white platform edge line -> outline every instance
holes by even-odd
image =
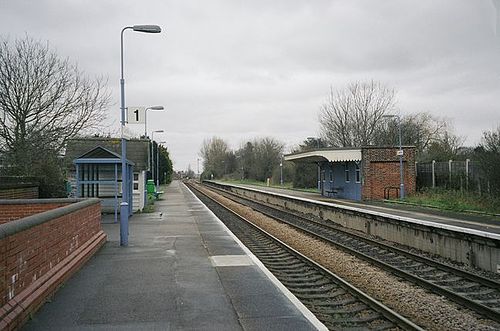
[[[426,221],[403,216],[395,215],[387,213],[379,212],[366,209],[342,205],[295,196],[292,196],[276,192],[266,191],[244,186],[232,184],[215,182],[223,185],[232,186],[238,188],[253,191],[260,193],[276,195],[292,199],[328,206],[332,206],[341,209],[345,209],[351,211],[355,211],[377,216],[403,221],[416,224],[458,232],[468,234],[473,234],[478,236],[496,240],[500,240],[500,236],[499,234],[487,232],[470,228],[466,228],[453,225],[449,225],[430,221]]]
[[[230,230],[208,207],[204,205],[201,201],[194,193],[189,190],[185,184],[181,182],[182,184],[188,191],[204,208],[206,210],[222,225],[225,230],[233,239],[253,261],[263,272],[271,281],[290,301],[303,315],[313,326],[320,330],[328,331],[328,329],[322,322],[318,320],[316,316],[292,293],[272,274],[256,256],[239,240]]]

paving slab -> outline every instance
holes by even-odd
[[[112,215],[103,219],[103,227],[108,235],[108,241],[98,253],[56,293],[54,297],[41,308],[25,326],[25,330],[288,330],[309,330],[324,329],[323,325],[271,276],[255,258],[181,182],[175,181],[165,189],[163,199],[156,202],[154,213],[137,214],[130,218],[129,247],[119,247],[119,224],[114,223]]]

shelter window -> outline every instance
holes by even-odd
[[[361,182],[360,171],[360,166],[357,162],[355,165],[355,179],[356,183],[360,183]]]
[[[350,177],[348,163],[344,163],[345,177],[345,182],[350,182]]]

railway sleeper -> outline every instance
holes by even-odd
[[[322,280],[324,277],[320,275],[318,275],[314,277],[286,277],[296,283],[315,283]],[[329,281],[324,281],[327,283],[329,283]]]
[[[299,286],[296,284],[288,284],[287,287],[294,293],[304,293],[308,294],[321,293],[325,293],[326,296],[329,296],[329,293],[333,290],[337,288],[337,286],[331,284],[327,285],[323,285],[319,287],[310,287]],[[283,280],[283,283],[286,283],[286,280]]]
[[[328,293],[329,294],[313,294],[304,292],[294,293],[299,299],[308,300],[314,300],[318,299],[327,301],[331,299],[331,302],[336,302],[335,297],[341,296],[346,294],[345,290],[344,293],[339,293],[338,289],[337,291]]]
[[[363,311],[367,310],[367,306],[363,304],[359,303],[356,303],[358,304],[347,306],[349,307],[338,308],[334,308],[326,306],[324,307],[314,307],[315,311],[316,311],[327,314],[356,314]],[[335,306],[333,307],[337,307],[339,306]]]
[[[363,313],[363,316],[342,316],[345,315],[350,315],[348,314],[336,315],[332,316],[332,322],[337,324],[348,325],[357,325],[362,327],[366,327],[366,324],[372,322],[383,319],[382,315],[374,311],[368,311],[365,313]],[[386,322],[388,326],[389,325],[393,325],[392,323]]]
[[[335,307],[348,305],[357,304],[364,304],[359,302],[356,298],[352,297],[349,298],[336,300],[334,301],[323,301],[325,300],[317,301],[309,301],[310,305],[316,307]]]
[[[288,285],[289,284],[295,288],[317,287],[325,286],[326,285],[331,284],[331,282],[327,280],[320,280],[313,282],[306,280],[302,282],[299,282],[295,279],[290,280],[292,281],[284,280],[281,282],[286,285]]]

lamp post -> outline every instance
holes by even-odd
[[[281,155],[280,164],[280,186],[283,186],[283,155]]]
[[[152,107],[147,107],[145,110],[144,117],[145,127],[144,136],[147,137],[147,112],[148,110],[159,111],[163,111],[164,109],[164,107],[162,106],[150,106]]]
[[[144,136],[146,140],[147,138],[147,112],[148,110],[159,111],[163,111],[164,109],[164,107],[160,105],[161,106],[154,106],[148,107],[145,109],[144,116],[144,121],[145,127]],[[148,152],[148,170],[151,171],[153,170],[150,168],[152,162],[150,158],[152,158],[152,154],[151,157]]]
[[[157,150],[156,167],[156,181],[157,189],[159,186],[159,145],[166,143],[166,141],[162,141],[157,143]]]
[[[128,228],[129,208],[128,199],[129,201],[128,190],[128,185],[126,157],[126,141],[124,137],[125,117],[125,87],[123,57],[123,37],[124,31],[130,29],[136,32],[151,33],[161,33],[161,28],[156,25],[135,25],[125,27],[121,30],[120,49],[120,98],[121,120],[121,157],[122,179],[122,201],[120,207],[120,246],[128,246]]]
[[[386,118],[397,118],[398,120],[398,126],[399,146],[399,150],[397,154],[398,154],[400,163],[400,199],[404,199],[405,195],[404,181],[403,166],[403,157],[402,140],[402,136],[401,119],[400,115],[384,115],[381,117]]]
[[[154,142],[154,133],[162,133],[165,131],[163,130],[154,130],[156,131],[152,131],[151,140],[151,173],[153,181],[154,183],[155,181],[155,177],[154,160],[154,152],[153,148]]]

